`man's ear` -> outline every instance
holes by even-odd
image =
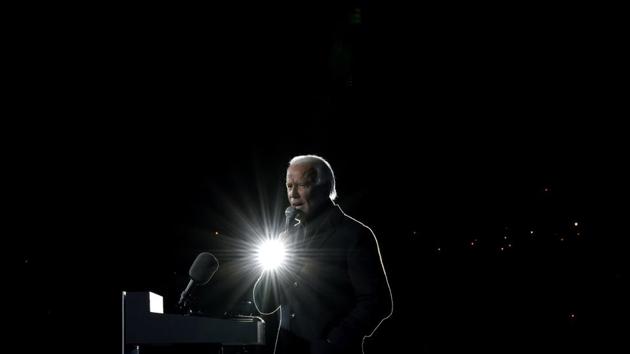
[[[316,189],[315,190],[318,195],[321,195],[322,199],[327,200],[329,197],[331,187],[330,183],[322,183],[324,184],[316,185],[315,187]]]

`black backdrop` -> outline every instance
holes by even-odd
[[[372,2],[280,6],[239,4],[200,9],[147,8],[34,8],[17,10],[9,41],[10,119],[5,132],[10,210],[9,240],[18,246],[7,250],[17,275],[17,298],[7,307],[18,315],[22,341],[31,347],[116,351],[119,343],[119,297],[122,290],[152,290],[165,296],[169,306],[185,285],[187,269],[200,251],[215,252],[223,266],[203,292],[204,310],[218,316],[244,302],[257,274],[242,271],[247,255],[245,226],[283,210],[282,185],[287,161],[296,154],[315,153],[328,158],[338,177],[339,202],[346,212],[371,226],[377,236],[394,295],[395,312],[367,342],[366,353],[395,352],[393,346],[429,352],[543,350],[572,351],[582,347],[620,349],[625,312],[622,285],[626,280],[624,249],[624,146],[627,138],[615,119],[623,117],[621,101],[625,72],[615,11],[571,6],[518,8],[387,5]],[[274,316],[268,316],[269,334],[273,336]]]

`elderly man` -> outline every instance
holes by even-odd
[[[296,156],[290,161],[286,176],[286,185],[289,203],[288,214],[288,229],[283,236],[289,239],[296,248],[295,264],[283,273],[264,272],[254,287],[254,297],[256,305],[261,313],[268,314],[280,308],[281,319],[275,354],[330,354],[334,353],[355,354],[362,353],[363,337],[371,335],[382,321],[392,314],[392,297],[375,236],[368,227],[348,216],[334,203],[336,193],[334,173],[328,162],[317,155]]]

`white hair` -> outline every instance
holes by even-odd
[[[329,198],[333,201],[337,198],[336,185],[334,173],[329,163],[323,158],[319,156],[315,155],[301,155],[292,158],[289,163],[289,166],[294,165],[304,164],[308,164],[312,165],[315,170],[317,175],[316,178],[315,185],[321,185],[328,184],[330,187],[329,194]]]

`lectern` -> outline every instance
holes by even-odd
[[[260,346],[265,344],[265,323],[261,318],[250,316],[231,318],[214,318],[195,315],[165,314],[163,310],[163,298],[159,295],[149,292],[122,292],[122,348],[123,354],[142,354],[154,352],[167,353],[171,351],[179,353],[185,353],[191,348],[207,348],[202,351],[211,354],[215,349],[220,353],[223,347],[236,346]]]

